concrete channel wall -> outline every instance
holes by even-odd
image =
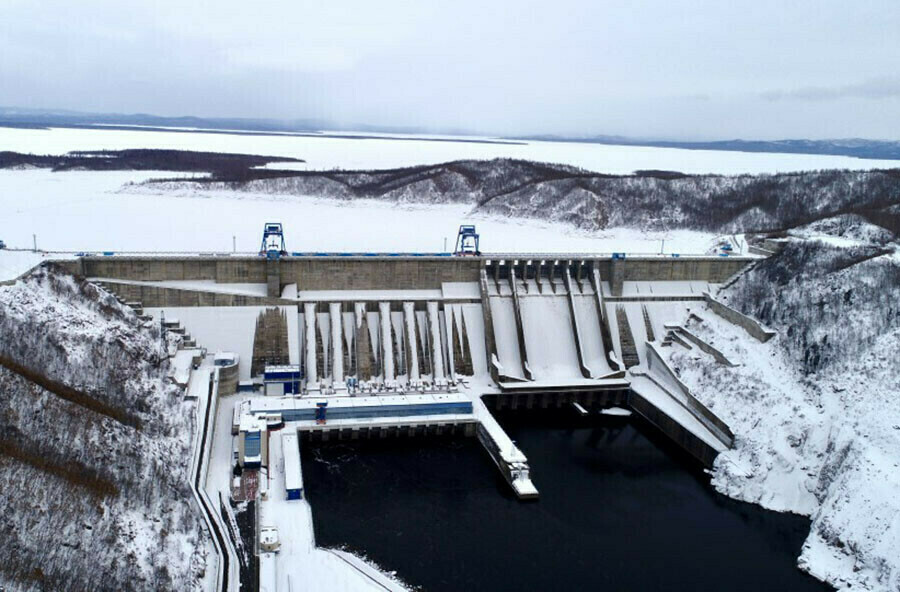
[[[704,293],[704,297],[708,306],[711,311],[733,324],[742,328],[754,338],[759,341],[765,343],[777,334],[775,331],[763,327],[760,323],[748,316],[716,300],[708,293]]]
[[[574,299],[573,286],[571,275],[568,268],[563,276],[571,324],[571,328],[575,343],[577,356],[581,373],[584,378],[591,378],[591,371],[586,365],[581,335],[582,335]]]
[[[265,297],[207,291],[199,289],[183,289],[144,284],[134,284],[115,282],[98,282],[127,302],[139,302],[145,307],[150,308],[214,306],[218,307],[245,306],[266,306],[297,305],[296,301]]]
[[[628,406],[670,438],[683,449],[699,461],[706,467],[711,468],[718,454],[717,450],[686,429],[678,422],[664,413],[633,389],[629,395]]]
[[[685,406],[693,416],[719,436],[722,441],[729,447],[733,446],[734,435],[728,425],[694,397],[689,388],[680,379],[674,371],[668,364],[654,345],[648,342],[646,346],[646,352],[648,363],[648,369],[654,374],[661,377],[668,385],[663,388],[674,388],[682,395]]]
[[[702,351],[710,355],[719,363],[731,367],[738,366],[733,362],[722,352],[707,342],[684,327],[678,327],[673,329],[684,339],[696,346]]]

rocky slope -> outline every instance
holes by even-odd
[[[833,244],[811,239],[793,239],[780,253],[763,262],[719,296],[727,302],[778,330],[779,336],[764,345],[748,338],[747,334],[710,313],[690,328],[741,365],[733,369],[716,363],[710,357],[673,346],[669,354],[671,363],[697,396],[732,427],[737,436],[735,448],[720,455],[713,476],[713,485],[731,497],[809,516],[813,525],[798,562],[802,568],[842,589],[900,591],[900,501],[895,493],[900,489],[900,357],[900,256],[893,245],[847,244],[835,246],[833,237],[822,237]]]
[[[191,495],[187,475],[194,415],[182,399],[182,390],[165,382],[166,358],[157,332],[141,326],[138,317],[94,286],[45,269],[37,271],[16,285],[0,288],[0,493],[0,529],[4,543],[0,548],[0,588],[8,590],[196,590],[205,571],[207,545]]]

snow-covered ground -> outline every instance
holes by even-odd
[[[428,141],[426,136],[416,139],[354,138],[272,135],[250,135],[129,130],[58,128],[46,129],[24,129],[0,128],[0,150],[40,154],[58,154],[75,150],[143,148],[178,149],[294,157],[305,160],[309,169],[355,169],[390,168],[421,164],[432,164],[461,159],[485,159],[504,157],[568,164],[603,173],[627,174],[637,170],[673,170],[688,173],[717,173],[724,174],[784,172],[833,168],[869,169],[896,167],[896,161],[870,160],[839,156],[772,153],[752,153],[556,142],[525,142],[516,144]]]
[[[5,281],[14,279],[18,277],[40,263],[46,257],[38,253],[23,251],[14,251],[0,250],[0,281]]]

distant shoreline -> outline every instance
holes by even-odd
[[[431,137],[425,136],[409,137],[387,133],[340,133],[316,131],[289,131],[228,129],[157,126],[150,125],[85,123],[77,124],[6,121],[0,119],[0,128],[27,129],[38,129],[49,130],[53,128],[128,131],[138,131],[207,134],[283,137],[311,137],[336,139],[418,141],[480,144],[521,145],[528,144],[525,140],[457,137]]]

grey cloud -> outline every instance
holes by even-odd
[[[875,78],[860,83],[835,86],[810,86],[789,90],[778,90],[761,93],[761,97],[770,101],[791,100],[826,101],[849,98],[854,99],[893,99],[900,98],[900,78]]]
[[[900,1],[868,0],[848,11],[844,0],[697,0],[686,4],[662,0],[516,0],[433,2],[406,0],[321,2],[316,0],[212,0],[124,3],[118,0],[0,0],[0,105],[125,113],[327,120],[343,125],[361,124],[498,134],[622,135],[671,138],[900,137],[900,101],[881,100],[875,108],[860,108],[860,104],[900,96],[900,79],[883,77],[900,62],[896,23],[900,21]]]

